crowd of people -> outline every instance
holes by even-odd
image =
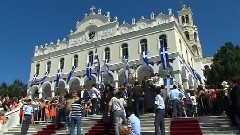
[[[59,95],[55,97],[48,97],[44,99],[32,98],[34,99],[22,98],[14,98],[10,99],[7,94],[4,98],[0,98],[0,105],[2,106],[3,112],[11,111],[19,106],[21,107],[20,116],[20,123],[22,123],[22,135],[26,135],[29,127],[29,124],[47,122],[54,122],[63,128],[65,125],[71,135],[74,134],[75,127],[77,127],[77,134],[81,135],[81,117],[86,117],[90,115],[102,114],[102,121],[107,124],[113,121],[115,128],[115,134],[119,135],[119,129],[122,123],[128,125],[130,134],[135,135],[139,135],[141,131],[140,116],[149,113],[153,113],[155,120],[155,135],[165,134],[164,118],[169,117],[195,117],[203,115],[228,115],[232,121],[234,125],[239,125],[239,95],[240,87],[237,79],[231,79],[228,84],[224,83],[221,85],[214,85],[209,88],[211,89],[206,90],[200,85],[197,90],[189,89],[182,89],[180,85],[174,85],[172,90],[168,91],[164,86],[155,86],[152,80],[147,78],[140,83],[136,81],[134,84],[123,87],[116,88],[109,82],[104,85],[100,85],[92,84],[92,88],[88,90],[82,87],[69,93],[63,92]]]

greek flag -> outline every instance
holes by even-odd
[[[99,82],[101,82],[101,70],[100,63],[97,52],[97,48],[94,55],[94,62],[95,72],[97,73],[98,81]]]
[[[72,66],[72,68],[68,76],[67,81],[67,85],[69,85],[70,80],[76,68],[76,66]]]
[[[110,72],[109,64],[110,60],[109,59],[105,59],[105,63],[104,66],[105,64],[105,69],[109,76],[112,77],[113,77],[111,73]]]
[[[165,89],[166,87],[169,94],[171,92],[169,91],[173,89],[174,82],[172,77],[169,77],[164,79],[164,83]]]
[[[86,72],[86,74],[90,81],[91,79],[92,81],[92,65],[90,61],[87,65]]]
[[[163,70],[167,70],[170,66],[169,61],[169,55],[167,49],[167,47],[161,47],[160,49],[160,53],[161,61],[163,66]]]
[[[30,87],[31,87],[35,84],[38,74],[34,74],[33,79],[32,79]]]
[[[59,69],[56,77],[56,82],[55,87],[58,88],[59,86],[59,82],[61,77],[62,71],[62,69]]]
[[[199,84],[202,84],[201,75],[200,77],[199,73],[197,73],[191,66],[191,69],[195,78],[201,83]]]
[[[129,69],[128,56],[126,55],[124,56],[125,64],[125,69],[124,82],[124,86],[127,86],[128,85],[128,81],[129,75],[128,77],[129,73]]]
[[[148,52],[147,51],[143,51],[142,54],[144,63],[148,66],[149,66]]]
[[[49,71],[46,71],[44,76],[41,80],[40,79],[41,85],[46,81],[44,80],[48,77]]]

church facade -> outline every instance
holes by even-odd
[[[96,75],[93,70],[93,79],[89,80],[86,74],[87,63],[93,62],[95,52],[97,53],[101,63],[102,72],[104,69],[104,63],[105,59],[110,59],[110,69],[111,76],[107,74],[104,74],[104,81],[110,81],[117,87],[122,86],[124,77],[124,61],[123,56],[128,54],[130,70],[129,80],[137,80],[141,81],[144,77],[152,75],[155,83],[159,85],[163,84],[162,78],[166,77],[167,72],[162,69],[162,65],[160,59],[160,54],[159,50],[162,45],[167,45],[171,64],[170,72],[174,78],[176,84],[182,85],[184,89],[194,89],[198,86],[199,82],[195,77],[191,69],[195,70],[203,77],[203,59],[201,46],[197,27],[193,21],[193,14],[191,8],[183,4],[182,8],[178,13],[178,18],[174,16],[171,9],[168,10],[168,14],[161,13],[157,15],[151,12],[149,20],[142,16],[140,20],[136,21],[133,17],[131,24],[124,22],[120,24],[117,17],[111,18],[110,11],[103,15],[101,9],[95,11],[95,7],[92,7],[90,14],[85,14],[83,20],[79,22],[76,22],[76,31],[70,31],[69,39],[57,40],[56,43],[45,44],[45,46],[36,46],[32,60],[29,82],[31,82],[34,76],[37,75],[37,81],[44,77],[47,70],[49,73],[43,83],[35,84],[30,87],[28,91],[29,95],[39,94],[40,97],[54,96],[57,91],[68,89],[75,90],[80,86],[86,86],[88,89],[92,83],[98,83]],[[146,66],[142,59],[142,52],[147,50],[150,66]],[[59,69],[62,69],[61,77],[59,83],[59,87],[56,89],[55,81]],[[73,65],[77,67],[76,68],[68,84],[66,81]]]

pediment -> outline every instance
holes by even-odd
[[[77,27],[76,25],[77,30],[73,33],[83,32],[81,31],[88,31],[90,28],[95,27],[99,27],[110,24],[111,22],[110,23],[110,18],[100,14],[94,14],[92,15],[86,16],[81,22],[77,23]]]

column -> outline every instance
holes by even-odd
[[[43,94],[42,86],[40,86],[38,93],[39,91],[39,99],[42,98]]]
[[[39,92],[39,99],[41,99],[43,95],[43,93],[41,92]]]
[[[119,86],[118,81],[117,80],[113,81],[115,82],[115,88],[118,88]]]
[[[54,90],[50,91],[53,93],[51,93],[52,97],[55,97],[55,91]]]
[[[162,77],[159,77],[158,81],[159,85],[159,86],[164,85],[164,82]]]

